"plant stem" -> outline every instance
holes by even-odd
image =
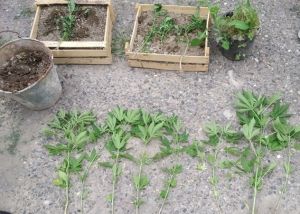
[[[169,183],[167,189],[164,199],[163,197],[163,202],[159,210],[158,214],[161,214],[167,198],[168,197],[171,185]],[[175,174],[173,173],[170,178],[170,180],[173,180],[175,176]]]
[[[80,196],[81,202],[81,213],[84,213],[83,200],[84,200],[83,197],[85,186],[85,182],[86,178],[85,177],[82,181],[81,198]],[[95,161],[97,157],[98,156],[94,156],[94,157],[89,164],[87,169],[85,171],[83,175],[83,176],[87,176],[91,167]]]
[[[139,203],[140,197],[140,187],[139,187],[137,188],[136,189],[136,199],[137,203]],[[138,173],[139,180],[138,178],[139,182],[141,180],[141,176],[143,164],[142,160],[140,163],[139,170],[139,175]],[[139,214],[139,204],[136,204],[136,214]]]
[[[288,183],[290,175],[290,171],[288,172],[285,171],[285,179],[284,184],[283,184],[281,189],[282,189],[280,193],[280,196],[276,202],[275,207],[274,214],[275,212],[276,214],[279,207],[279,203],[281,200],[283,196],[283,195],[287,190]],[[291,150],[291,144],[290,146],[291,141],[291,137],[289,135],[288,148],[288,159],[287,163],[289,167],[289,170],[292,170],[290,169],[291,159],[291,155],[292,157]]]
[[[115,189],[117,178],[117,174],[116,177],[113,175],[113,179],[112,190],[111,205],[111,213],[114,214],[114,203],[115,193]],[[117,169],[118,169],[119,156],[120,152],[118,148],[116,157],[115,162]]]
[[[65,205],[64,214],[67,214],[68,213],[69,199],[69,175],[70,159],[70,151],[68,151],[67,154],[67,164],[66,171],[67,179],[68,179],[67,181],[65,193],[66,195],[66,200]]]
[[[257,184],[258,172],[259,166],[257,166],[256,168],[255,177],[254,188],[253,192],[254,190],[253,196],[252,211],[252,212],[250,213],[255,214],[256,199],[257,195]]]

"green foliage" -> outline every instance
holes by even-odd
[[[75,26],[76,22],[76,18],[75,13],[77,10],[77,9],[76,5],[75,0],[68,0],[68,14],[65,16],[61,18],[62,26],[61,34],[62,40],[70,40],[72,36]]]
[[[45,145],[45,147],[48,151],[50,155],[56,155],[65,156],[57,171],[57,178],[53,180],[53,184],[62,188],[66,189],[66,194],[65,213],[67,213],[69,202],[69,198],[70,178],[72,174],[79,174],[82,185],[82,190],[81,195],[83,195],[84,190],[84,182],[88,176],[89,169],[99,156],[95,150],[92,151],[90,155],[83,153],[83,150],[87,144],[96,141],[102,134],[100,130],[95,123],[97,118],[90,112],[81,113],[76,111],[71,112],[59,111],[54,119],[48,124],[48,128],[44,130],[45,135],[56,139],[58,143],[54,145],[50,144]],[[84,160],[89,162],[88,166],[85,170],[84,164]],[[81,198],[81,204],[83,208],[83,196]]]
[[[295,143],[298,139],[300,131],[299,126],[293,126],[287,121],[290,116],[288,109],[288,104],[283,103],[280,95],[276,94],[269,97],[262,95],[257,95],[249,91],[243,91],[237,95],[235,107],[238,120],[241,126],[236,132],[229,124],[223,127],[215,123],[210,123],[205,126],[204,130],[207,135],[208,140],[203,142],[207,145],[213,148],[207,152],[206,159],[208,163],[212,166],[212,175],[210,180],[212,185],[216,185],[218,182],[215,172],[217,166],[223,169],[231,169],[236,170],[249,177],[249,182],[254,191],[253,196],[253,208],[255,205],[257,192],[263,188],[263,183],[276,167],[276,163],[269,163],[266,159],[266,155],[273,151],[279,151],[288,148],[288,160],[284,165],[284,170],[287,175],[286,180],[291,172],[291,153],[290,148],[295,148]],[[223,161],[219,163],[218,156],[223,150],[230,159]],[[236,147],[231,145],[236,143]],[[254,214],[254,207],[252,211]]]
[[[160,197],[163,201],[163,202],[160,208],[159,213],[161,213],[163,209],[165,203],[170,193],[171,189],[175,188],[177,186],[177,182],[176,178],[178,174],[182,173],[183,170],[182,165],[178,165],[178,164],[168,168],[166,168],[163,170],[168,176],[165,182],[164,187],[160,192]]]
[[[166,37],[173,35],[177,37],[176,40],[180,41],[183,40],[189,44],[187,45],[194,46],[203,46],[206,38],[207,38],[206,20],[201,18],[198,9],[195,13],[191,18],[189,23],[180,25],[177,24],[175,19],[168,15],[168,13],[161,4],[155,4],[153,10],[154,20],[153,18],[153,23],[149,31],[145,37],[143,42],[142,49],[144,51],[148,50],[147,49],[156,37],[163,43]],[[197,36],[194,38],[190,38],[189,34],[196,32]]]
[[[219,4],[212,4],[206,1],[206,5],[208,6],[213,20],[213,29],[216,35],[217,42],[226,50],[230,48],[231,42],[233,40],[244,40],[246,39],[253,40],[260,25],[258,14],[254,7],[250,4],[250,0],[249,2],[244,0],[238,4],[234,9],[232,13],[227,15],[220,14],[220,8]],[[203,4],[203,1],[200,2]]]

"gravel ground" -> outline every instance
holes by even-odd
[[[275,0],[253,0],[260,12],[261,27],[254,44],[251,56],[240,62],[231,62],[224,58],[216,48],[214,42],[211,42],[211,59],[209,73],[184,73],[137,69],[128,67],[124,59],[115,57],[112,65],[104,66],[58,66],[59,75],[63,83],[64,92],[58,103],[51,109],[34,112],[26,109],[14,101],[3,97],[0,102],[0,173],[0,210],[6,210],[15,213],[63,213],[64,191],[51,184],[59,158],[49,156],[43,146],[47,141],[41,134],[41,130],[59,109],[93,110],[97,115],[99,121],[103,121],[108,111],[118,105],[128,108],[136,108],[141,107],[149,111],[161,111],[167,114],[177,114],[183,121],[192,138],[203,139],[202,128],[206,121],[214,120],[224,123],[229,120],[235,121],[234,110],[232,106],[235,94],[242,89],[249,89],[269,95],[277,91],[283,93],[285,101],[289,102],[293,116],[292,123],[300,122],[300,42],[297,37],[297,33],[300,28],[300,2],[296,0],[279,1]],[[178,186],[171,194],[163,213],[189,213],[206,214],[218,213],[218,208],[213,198],[208,178],[210,174],[209,170],[199,173],[195,168],[197,161],[185,156],[179,158],[185,169],[178,179]],[[33,4],[33,0],[15,1],[0,0],[0,31],[7,29],[17,31],[24,37],[29,36],[31,25],[34,15],[30,9]],[[236,177],[228,181],[221,170],[218,175],[224,178],[220,182],[220,205],[224,213],[249,213],[245,202],[250,204],[251,192],[248,187],[248,181],[242,177]],[[90,193],[85,203],[85,210],[89,213],[109,213],[109,204],[104,200],[110,189],[110,172],[95,167],[87,182]],[[300,153],[293,155],[294,170],[290,179],[288,191],[283,199],[279,213],[300,213]],[[147,202],[143,207],[143,213],[156,213],[160,202],[157,196],[164,177],[160,167],[171,165],[175,160],[171,158],[147,169],[151,178],[151,187],[144,192]],[[263,191],[258,195],[258,209],[261,214],[272,213],[271,209],[274,205],[284,176],[282,167],[278,167],[265,184]],[[133,213],[134,209],[131,203],[133,191],[130,175],[137,170],[128,162],[124,162],[124,174],[119,183],[116,214]],[[114,6],[118,15],[117,22],[114,28],[115,36],[119,32],[131,33],[134,17],[134,5],[138,1],[114,0]],[[70,213],[79,213],[79,201],[78,188],[75,184],[70,194],[71,198]],[[167,4],[191,4],[195,1],[170,1],[162,1]],[[235,1],[222,1],[225,9],[231,8]],[[272,158],[283,157],[284,153],[276,153]],[[9,36],[0,34],[5,38]]]

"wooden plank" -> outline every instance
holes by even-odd
[[[106,57],[110,55],[110,53],[106,50],[83,50],[85,49],[79,50],[60,50],[52,49],[51,51],[54,57],[64,58],[73,57]]]
[[[35,17],[33,22],[32,29],[30,34],[30,38],[32,39],[36,39],[37,37],[38,28],[41,12],[41,7],[39,6],[37,6]]]
[[[54,41],[42,41],[47,47],[52,48],[104,48],[105,46],[105,42],[87,41],[60,41],[62,42]]]
[[[76,4],[86,5],[103,4],[110,4],[111,1],[109,0],[76,0]],[[68,4],[68,1],[66,0],[36,0],[35,3],[37,5],[42,5],[59,4]]]
[[[169,12],[177,13],[181,14],[194,15],[197,8],[198,7],[191,6],[187,6],[169,5],[163,5],[163,8],[167,10]],[[139,4],[139,5],[141,8],[141,12],[152,10],[153,10],[153,4]],[[200,15],[201,17],[206,19],[209,11],[207,7],[200,7],[199,9]]]
[[[107,8],[106,17],[105,30],[104,37],[104,41],[106,44],[106,46],[109,46],[109,37],[110,23],[109,23],[111,19],[110,16],[110,12],[109,8]]]
[[[191,63],[202,64],[206,64],[210,61],[209,60],[208,56],[192,56],[172,55],[163,54],[145,53],[138,53],[130,52],[128,53],[127,54],[127,58],[133,60],[155,61],[160,62],[172,62],[179,63],[180,61],[183,63]]]
[[[111,64],[112,62],[112,57],[110,56],[111,57],[95,58],[54,58],[54,64],[87,64]]]
[[[179,63],[168,63],[158,62],[144,61],[132,60],[128,60],[128,62],[129,66],[134,67],[145,68],[163,70],[167,70],[180,71],[180,67]],[[182,67],[182,71],[189,71],[198,72],[196,71],[203,72],[207,72],[208,70],[208,65],[206,64],[182,64],[181,67]]]
[[[135,40],[137,32],[138,24],[138,19],[141,13],[141,7],[138,3],[138,7],[136,16],[134,24],[133,32],[131,38],[129,46],[129,51],[133,51],[134,40]]]
[[[208,12],[206,23],[206,30],[207,36],[205,40],[205,56],[210,56],[206,54],[208,53],[207,52],[209,53],[209,50],[207,51],[208,47],[208,37],[209,33],[208,29],[209,29],[210,16],[210,12]]]

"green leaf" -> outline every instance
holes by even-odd
[[[162,199],[166,199],[168,197],[169,193],[168,194],[167,190],[163,190],[160,192],[160,196]]]
[[[280,101],[277,101],[274,106],[270,114],[270,115],[272,118],[274,120],[278,118],[281,120],[285,120],[286,118],[290,117],[290,114],[288,114],[289,105],[287,104],[281,104]]]
[[[214,165],[216,161],[216,159],[214,155],[210,154],[207,155],[207,160],[210,165]]]
[[[122,171],[121,167],[117,164],[114,164],[112,168],[113,178],[113,179],[115,182],[120,175],[121,175]]]
[[[106,168],[110,168],[110,170],[113,166],[113,163],[107,162],[101,162],[100,161],[99,166]]]
[[[175,188],[177,186],[177,182],[175,178],[174,177],[167,182],[168,184],[171,188]]]
[[[250,141],[251,140],[256,136],[259,134],[259,129],[255,128],[254,129],[255,124],[255,120],[256,119],[252,118],[249,124],[247,124],[243,125],[242,130],[243,133],[246,139]]]
[[[239,148],[237,147],[225,147],[224,150],[225,152],[232,155],[237,157],[240,156],[241,152]]]
[[[289,162],[285,162],[287,163],[284,163],[284,169],[286,174],[290,175],[292,171],[292,168],[290,163]]]
[[[141,115],[139,110],[128,110],[125,117],[125,121],[131,124],[136,124],[140,119],[140,117]]]
[[[251,152],[250,148],[246,148],[242,153],[240,160],[240,161],[243,171],[248,173],[253,171],[254,170],[254,166],[256,159],[255,155],[251,153]]]
[[[229,160],[224,160],[226,161],[222,161],[220,167],[224,169],[228,169],[233,167],[234,166],[234,162]]]
[[[50,155],[60,155],[65,152],[69,150],[67,145],[65,144],[58,144],[54,146],[55,145],[51,145],[47,144],[49,145],[45,145],[45,147],[48,151]]]
[[[125,109],[121,107],[118,106],[117,108],[113,109],[113,111],[111,112],[114,117],[120,122],[123,121],[123,120],[125,116]]]
[[[242,30],[244,31],[249,29],[250,27],[248,24],[240,20],[232,20],[230,23],[230,25],[235,27],[237,29]]]

